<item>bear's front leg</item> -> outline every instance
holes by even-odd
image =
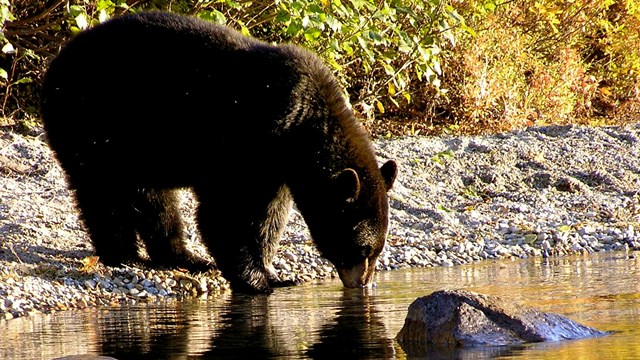
[[[283,185],[269,187],[263,187],[258,191],[235,193],[230,191],[225,194],[213,194],[207,189],[194,189],[199,201],[198,222],[202,238],[215,260],[217,267],[228,281],[234,291],[249,293],[270,293],[274,287],[295,285],[295,282],[280,281],[273,267],[272,262],[287,221],[292,204],[292,199],[288,188]],[[220,211],[221,203],[224,209]]]

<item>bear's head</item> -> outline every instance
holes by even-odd
[[[396,161],[389,160],[382,167],[369,170],[362,169],[345,168],[332,178],[330,194],[324,194],[324,199],[319,199],[323,204],[323,214],[315,213],[311,217],[305,216],[315,243],[321,254],[335,266],[345,287],[352,288],[371,286],[378,258],[384,247],[388,231],[389,209],[387,193],[394,183],[397,173]]]

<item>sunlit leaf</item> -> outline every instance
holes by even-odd
[[[17,80],[18,81],[13,82],[13,85],[28,83],[30,83],[34,80],[28,77],[24,77]]]
[[[83,265],[81,269],[79,270],[82,272],[90,272],[94,270],[97,265],[99,260],[99,256],[89,256],[80,260],[81,264]]]
[[[15,50],[12,44],[10,43],[6,43],[2,48],[2,52],[6,54],[11,54],[15,53]]]
[[[100,10],[98,20],[100,21],[98,22],[103,22],[107,20],[109,17],[109,16],[105,10],[103,9],[104,10]]]
[[[87,19],[86,14],[82,13],[75,17],[76,24],[79,29],[84,30],[88,28],[88,23]]]
[[[392,96],[396,94],[396,90],[394,85],[393,82],[389,82],[388,85],[388,94]]]
[[[308,28],[310,29],[306,29],[304,33],[305,39],[308,41],[315,41],[321,34],[322,33],[320,29],[316,28]]]
[[[299,19],[292,19],[292,20],[287,28],[286,33],[291,36],[296,36],[302,29],[302,25]]]
[[[76,17],[81,14],[84,14],[85,11],[83,7],[79,5],[72,5],[70,6],[69,7],[69,12],[71,16],[75,18]]]
[[[197,15],[199,18],[217,23],[223,25],[227,24],[227,20],[224,14],[217,10],[213,9],[214,10],[208,10],[199,12]]]
[[[454,152],[451,150],[446,150],[438,153],[431,157],[431,160],[438,163],[442,164],[443,163],[443,159],[448,158],[453,158],[454,156]]]
[[[563,225],[559,227],[558,226],[558,231],[565,232],[569,232],[571,230],[571,226],[567,225]]]

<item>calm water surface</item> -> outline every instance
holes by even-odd
[[[523,346],[468,349],[449,352],[434,352],[424,358],[435,359],[640,359],[640,254],[607,253],[581,257],[484,262],[457,267],[400,270],[378,274],[378,287],[370,291],[344,290],[338,280],[278,290],[271,296],[224,295],[213,299],[202,299],[167,305],[144,305],[119,309],[71,311],[0,322],[0,359],[47,359],[76,354],[100,354],[122,359],[240,359],[244,358],[301,359],[411,359],[394,340],[404,321],[409,304],[415,299],[441,289],[462,289],[498,296],[545,311],[561,314],[583,324],[615,333],[602,338],[527,345]]]

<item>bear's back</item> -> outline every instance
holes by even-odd
[[[258,137],[271,131],[290,109],[294,90],[303,75],[290,51],[243,35],[229,28],[189,17],[157,12],[152,12],[118,17],[79,34],[66,45],[52,62],[45,78],[42,108],[45,124],[54,133],[60,128],[71,128],[81,137],[84,130],[89,138],[93,130],[118,136],[126,129],[132,139],[148,136],[177,138],[184,129],[184,135],[197,136],[205,132],[194,132],[194,128],[204,127],[213,129],[219,134],[241,131],[249,138],[254,132]]]
[[[61,160],[68,163],[99,164],[101,173],[117,167],[154,176],[153,169],[162,167],[166,163],[176,163],[177,172],[196,167],[202,168],[202,156],[185,157],[175,154],[221,154],[244,150],[248,147],[259,150],[253,156],[261,161],[278,157],[277,151],[291,153],[291,147],[296,145],[281,139],[291,129],[305,124],[314,129],[329,129],[333,133],[341,133],[334,128],[354,128],[355,120],[334,77],[317,56],[299,47],[291,45],[273,45],[243,35],[232,29],[194,18],[159,12],[150,12],[118,17],[80,33],[69,42],[52,62],[46,75],[43,90],[42,114],[49,141]],[[324,143],[323,135],[305,136],[305,142]]]

